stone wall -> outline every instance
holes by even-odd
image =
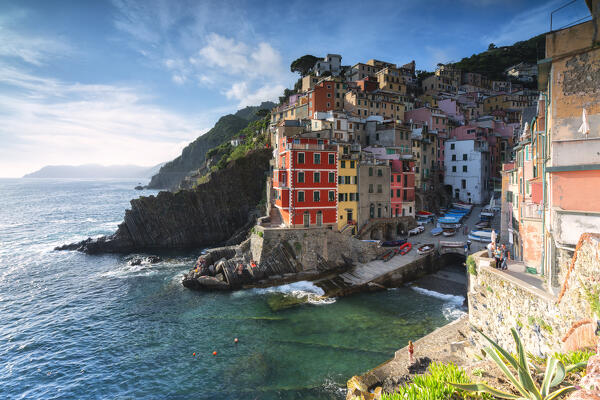
[[[527,351],[535,355],[542,355],[555,352],[561,352],[595,345],[594,332],[598,315],[594,315],[589,298],[594,295],[597,301],[600,293],[600,235],[584,234],[581,239],[568,267],[563,269],[568,271],[564,277],[561,293],[553,294],[535,287],[506,273],[497,270],[491,266],[485,250],[472,255],[476,262],[476,274],[469,275],[469,293],[468,298],[470,323],[507,349],[514,350],[514,343],[510,330],[513,326],[518,330]],[[472,339],[482,344],[481,335],[473,334]]]
[[[348,262],[357,263],[355,262],[365,263],[377,257],[383,250],[372,243],[363,242],[346,234],[335,231],[327,227],[319,228],[295,228],[291,229],[271,228],[256,226],[251,236],[250,245],[252,257],[258,262],[272,251],[272,249],[280,243],[285,242],[294,250],[298,261],[303,265],[304,270],[315,269],[321,258],[333,265],[341,265]]]

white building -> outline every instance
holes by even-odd
[[[490,172],[488,167],[490,155],[487,142],[483,140],[462,140],[450,139],[445,142],[445,171],[444,184],[452,186],[452,191],[453,197],[461,201],[477,204],[487,203],[489,191],[488,185]]]
[[[341,62],[342,56],[337,54],[328,54],[324,59],[320,59],[314,64],[313,71],[316,76],[322,76],[323,73],[327,71],[331,73],[332,76],[339,76],[341,71]]]

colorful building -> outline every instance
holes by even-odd
[[[410,160],[390,160],[391,175],[390,180],[390,197],[391,217],[410,216],[415,216],[415,182],[414,161]]]
[[[358,165],[360,161],[361,147],[357,144],[338,144],[338,230],[342,230],[349,225],[353,227],[355,233],[358,219],[358,203],[359,199],[358,178]]]
[[[275,207],[280,211],[283,222],[288,227],[303,227],[337,225],[337,148],[329,144],[329,140],[310,137],[279,137],[279,142],[276,162],[273,171],[273,188],[275,192]]]

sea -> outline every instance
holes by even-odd
[[[122,219],[131,199],[143,195],[154,195],[155,191],[136,191],[137,180],[0,179],[0,399],[345,399],[345,381],[392,358],[396,350],[461,316],[463,298],[409,287],[328,300],[319,300],[320,289],[308,281],[272,288],[221,293],[192,291],[182,286],[181,279],[204,249],[158,254],[163,261],[155,264],[129,265],[130,257],[148,255],[89,255],[74,251],[53,251],[54,246],[113,233]],[[309,302],[288,308],[274,307],[278,296],[308,297]]]

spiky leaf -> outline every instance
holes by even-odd
[[[575,387],[573,386],[569,386],[560,389],[552,393],[543,400],[553,400],[573,390],[575,390]]]
[[[529,397],[529,393],[527,391],[518,380],[517,380],[508,367],[500,358],[498,354],[492,349],[487,346],[484,350],[492,359],[498,366],[519,392],[525,397]]]
[[[519,366],[518,371],[519,378],[523,386],[534,398],[538,400],[542,400],[542,396],[535,383],[534,382],[529,369],[529,364],[525,355],[524,347],[520,338],[515,328],[511,328],[511,332],[516,344],[518,356],[518,362]]]
[[[480,330],[476,328],[479,333],[505,358],[512,366],[515,370],[518,370],[518,364],[514,357],[508,352],[505,350],[494,341],[487,336]]]
[[[463,384],[453,383],[449,382],[449,384],[454,386],[460,389],[471,392],[483,392],[488,393],[496,397],[506,399],[521,399],[522,397],[520,396],[504,392],[497,389],[491,387],[483,383]]]

